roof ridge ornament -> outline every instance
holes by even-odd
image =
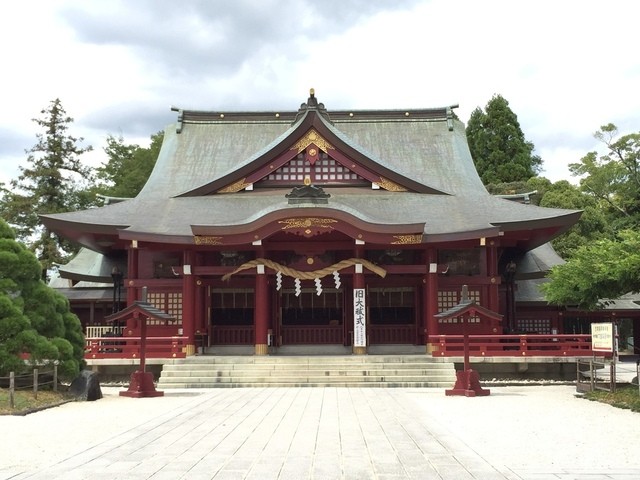
[[[328,204],[328,200],[331,195],[325,192],[322,187],[316,186],[306,182],[308,177],[306,177],[304,186],[294,187],[290,193],[285,195],[289,204],[299,204],[303,203],[322,204]]]
[[[315,95],[315,89],[310,87],[309,96],[306,103],[302,103],[295,118],[293,123],[296,123],[303,115],[309,111],[315,111],[317,112],[326,118],[326,120],[333,124],[329,116],[324,104],[319,102],[318,101]]]

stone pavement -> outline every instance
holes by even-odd
[[[509,417],[503,403],[520,401],[528,394],[502,388],[492,390],[492,396],[479,398],[445,397],[443,389],[313,388],[251,388],[166,392],[162,398],[134,399],[119,397],[115,391],[103,411],[112,418],[98,415],[101,422],[119,423],[108,436],[84,443],[83,437],[70,439],[76,443],[59,458],[36,465],[18,467],[0,463],[0,479],[110,479],[190,479],[279,479],[344,479],[545,480],[554,479],[625,480],[640,479],[640,461],[617,466],[599,461],[560,466],[552,457],[546,462],[535,443],[522,444],[513,437],[495,447],[482,440],[502,408],[505,425],[495,424],[496,436],[524,426]],[[31,424],[22,419],[39,416],[46,423],[47,416],[57,416],[60,423],[75,407],[99,413],[103,400],[69,405],[10,420],[0,417],[2,436],[7,439],[6,427],[28,430]],[[571,387],[563,387],[562,393],[577,402],[569,408],[612,409],[607,406],[573,398]],[[531,457],[500,456],[499,449],[531,450]],[[620,428],[634,428],[640,415],[624,411],[634,425],[626,421]],[[582,439],[585,457],[596,454],[594,445]],[[535,433],[543,442],[544,418],[539,418],[540,431]],[[549,447],[561,450],[568,439],[559,438],[559,443]],[[126,422],[113,416],[118,411],[123,416],[134,414]],[[83,429],[95,428],[95,424],[84,424]],[[526,414],[514,408],[519,419]],[[540,414],[527,405],[533,416]],[[61,431],[59,441],[68,440]],[[477,413],[487,411],[486,419]],[[624,463],[624,457],[613,462]],[[550,408],[549,419],[554,419]]]

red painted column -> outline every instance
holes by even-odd
[[[494,312],[499,312],[499,290],[500,278],[498,274],[498,261],[496,241],[490,239],[486,248],[487,273],[490,281],[488,291],[487,308]]]
[[[426,253],[427,273],[424,280],[424,310],[426,330],[427,339],[426,343],[427,347],[427,353],[433,353],[438,342],[429,342],[428,335],[438,335],[438,324],[435,316],[438,312],[438,282],[437,251],[433,248],[429,248]]]
[[[186,347],[186,356],[195,355],[195,317],[194,313],[195,299],[195,278],[192,274],[194,255],[193,251],[183,251],[183,269],[182,302],[182,322],[183,336],[187,337],[185,341]]]
[[[137,300],[137,291],[135,287],[129,285],[133,281],[138,279],[138,265],[139,251],[137,247],[137,242],[133,241],[131,246],[128,248],[127,281],[127,285],[124,286],[127,290],[127,306],[132,305],[135,300]]]
[[[267,341],[270,307],[268,285],[268,279],[264,265],[258,265],[256,270],[255,285],[254,329],[255,331],[255,355],[268,355],[268,346]]]

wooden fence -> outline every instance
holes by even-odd
[[[131,336],[124,337],[106,337],[86,338],[85,359],[107,359],[140,358],[141,352],[141,337]],[[185,349],[187,337],[181,336],[168,336],[164,337],[156,336],[145,338],[146,345],[145,352],[145,358],[183,358],[186,356]]]
[[[14,372],[10,372],[9,377],[0,377],[0,386],[8,388],[9,406],[11,409],[15,408],[15,390],[21,390],[32,389],[34,398],[37,399],[39,389],[50,384],[52,389],[56,393],[58,384],[58,378],[57,365],[54,364],[52,370],[43,372],[36,368],[30,373],[16,376]]]

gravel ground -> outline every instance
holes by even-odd
[[[600,471],[610,469],[640,468],[640,414],[596,402],[589,401],[576,395],[574,386],[547,385],[549,386],[534,386],[491,387],[491,396],[470,398],[415,393],[415,399],[424,413],[454,434],[493,465],[520,469],[546,467],[581,468]]]
[[[417,415],[437,424],[441,430],[455,436],[495,466],[520,469],[563,466],[599,470],[610,468],[640,468],[640,414],[577,398],[573,386],[550,385],[546,386],[525,386],[491,387],[491,396],[473,398],[444,396],[444,389],[394,389],[393,394],[405,396],[415,402]],[[167,391],[164,397],[137,399],[118,396],[121,387],[102,387],[104,398],[95,402],[74,402],[26,416],[0,416],[0,479],[11,478],[11,472],[23,470],[27,466],[32,469],[54,463],[158,417],[171,415],[173,410],[194,400],[197,395],[207,394],[207,390]]]

